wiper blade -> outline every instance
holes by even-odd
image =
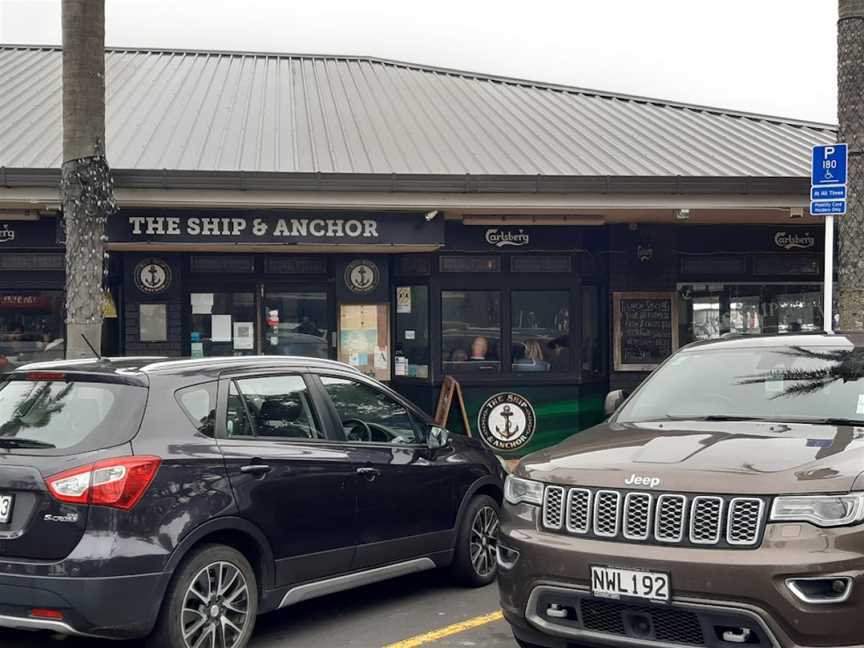
[[[12,437],[0,437],[0,447],[17,448],[55,448],[57,447],[53,444],[32,439]]]

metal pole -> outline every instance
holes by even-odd
[[[834,262],[834,226],[835,216],[831,214],[825,217],[824,266],[824,289],[823,306],[824,322],[823,326],[826,333],[833,333],[833,284]]]

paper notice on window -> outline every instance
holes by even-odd
[[[214,301],[214,293],[192,293],[191,298],[192,314],[211,314],[212,312]]]
[[[211,323],[211,342],[232,342],[232,319],[230,315],[213,315]]]
[[[858,398],[857,406],[856,410],[856,414],[860,415],[864,415],[864,394],[860,394]]]
[[[416,338],[416,334],[415,330],[405,330],[405,339],[408,340],[415,340]]]
[[[190,354],[191,358],[200,358],[204,357],[203,347],[203,343],[199,342],[192,342],[191,345],[191,352]]]
[[[395,360],[395,374],[398,376],[406,376],[408,373],[408,359],[405,357],[401,357],[397,356]]]
[[[397,287],[397,313],[404,314],[410,314],[412,309],[411,291],[411,287]]]
[[[234,342],[233,346],[235,350],[250,350],[254,349],[254,322],[235,322],[233,326]]]
[[[385,370],[388,368],[387,351],[377,346],[374,355],[374,368],[377,370]]]

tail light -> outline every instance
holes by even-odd
[[[54,498],[65,503],[105,506],[125,510],[133,508],[143,495],[155,476],[161,462],[160,457],[148,456],[134,456],[106,460],[71,470],[49,477],[46,481],[49,489]]]

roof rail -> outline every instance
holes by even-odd
[[[271,365],[280,365],[284,364],[329,367],[341,369],[347,369],[360,373],[357,368],[342,362],[326,359],[301,356],[279,355],[253,355],[251,356],[219,356],[204,358],[164,359],[141,367],[141,372],[152,372],[165,371],[177,368],[190,367],[226,366],[226,367],[258,364]]]

